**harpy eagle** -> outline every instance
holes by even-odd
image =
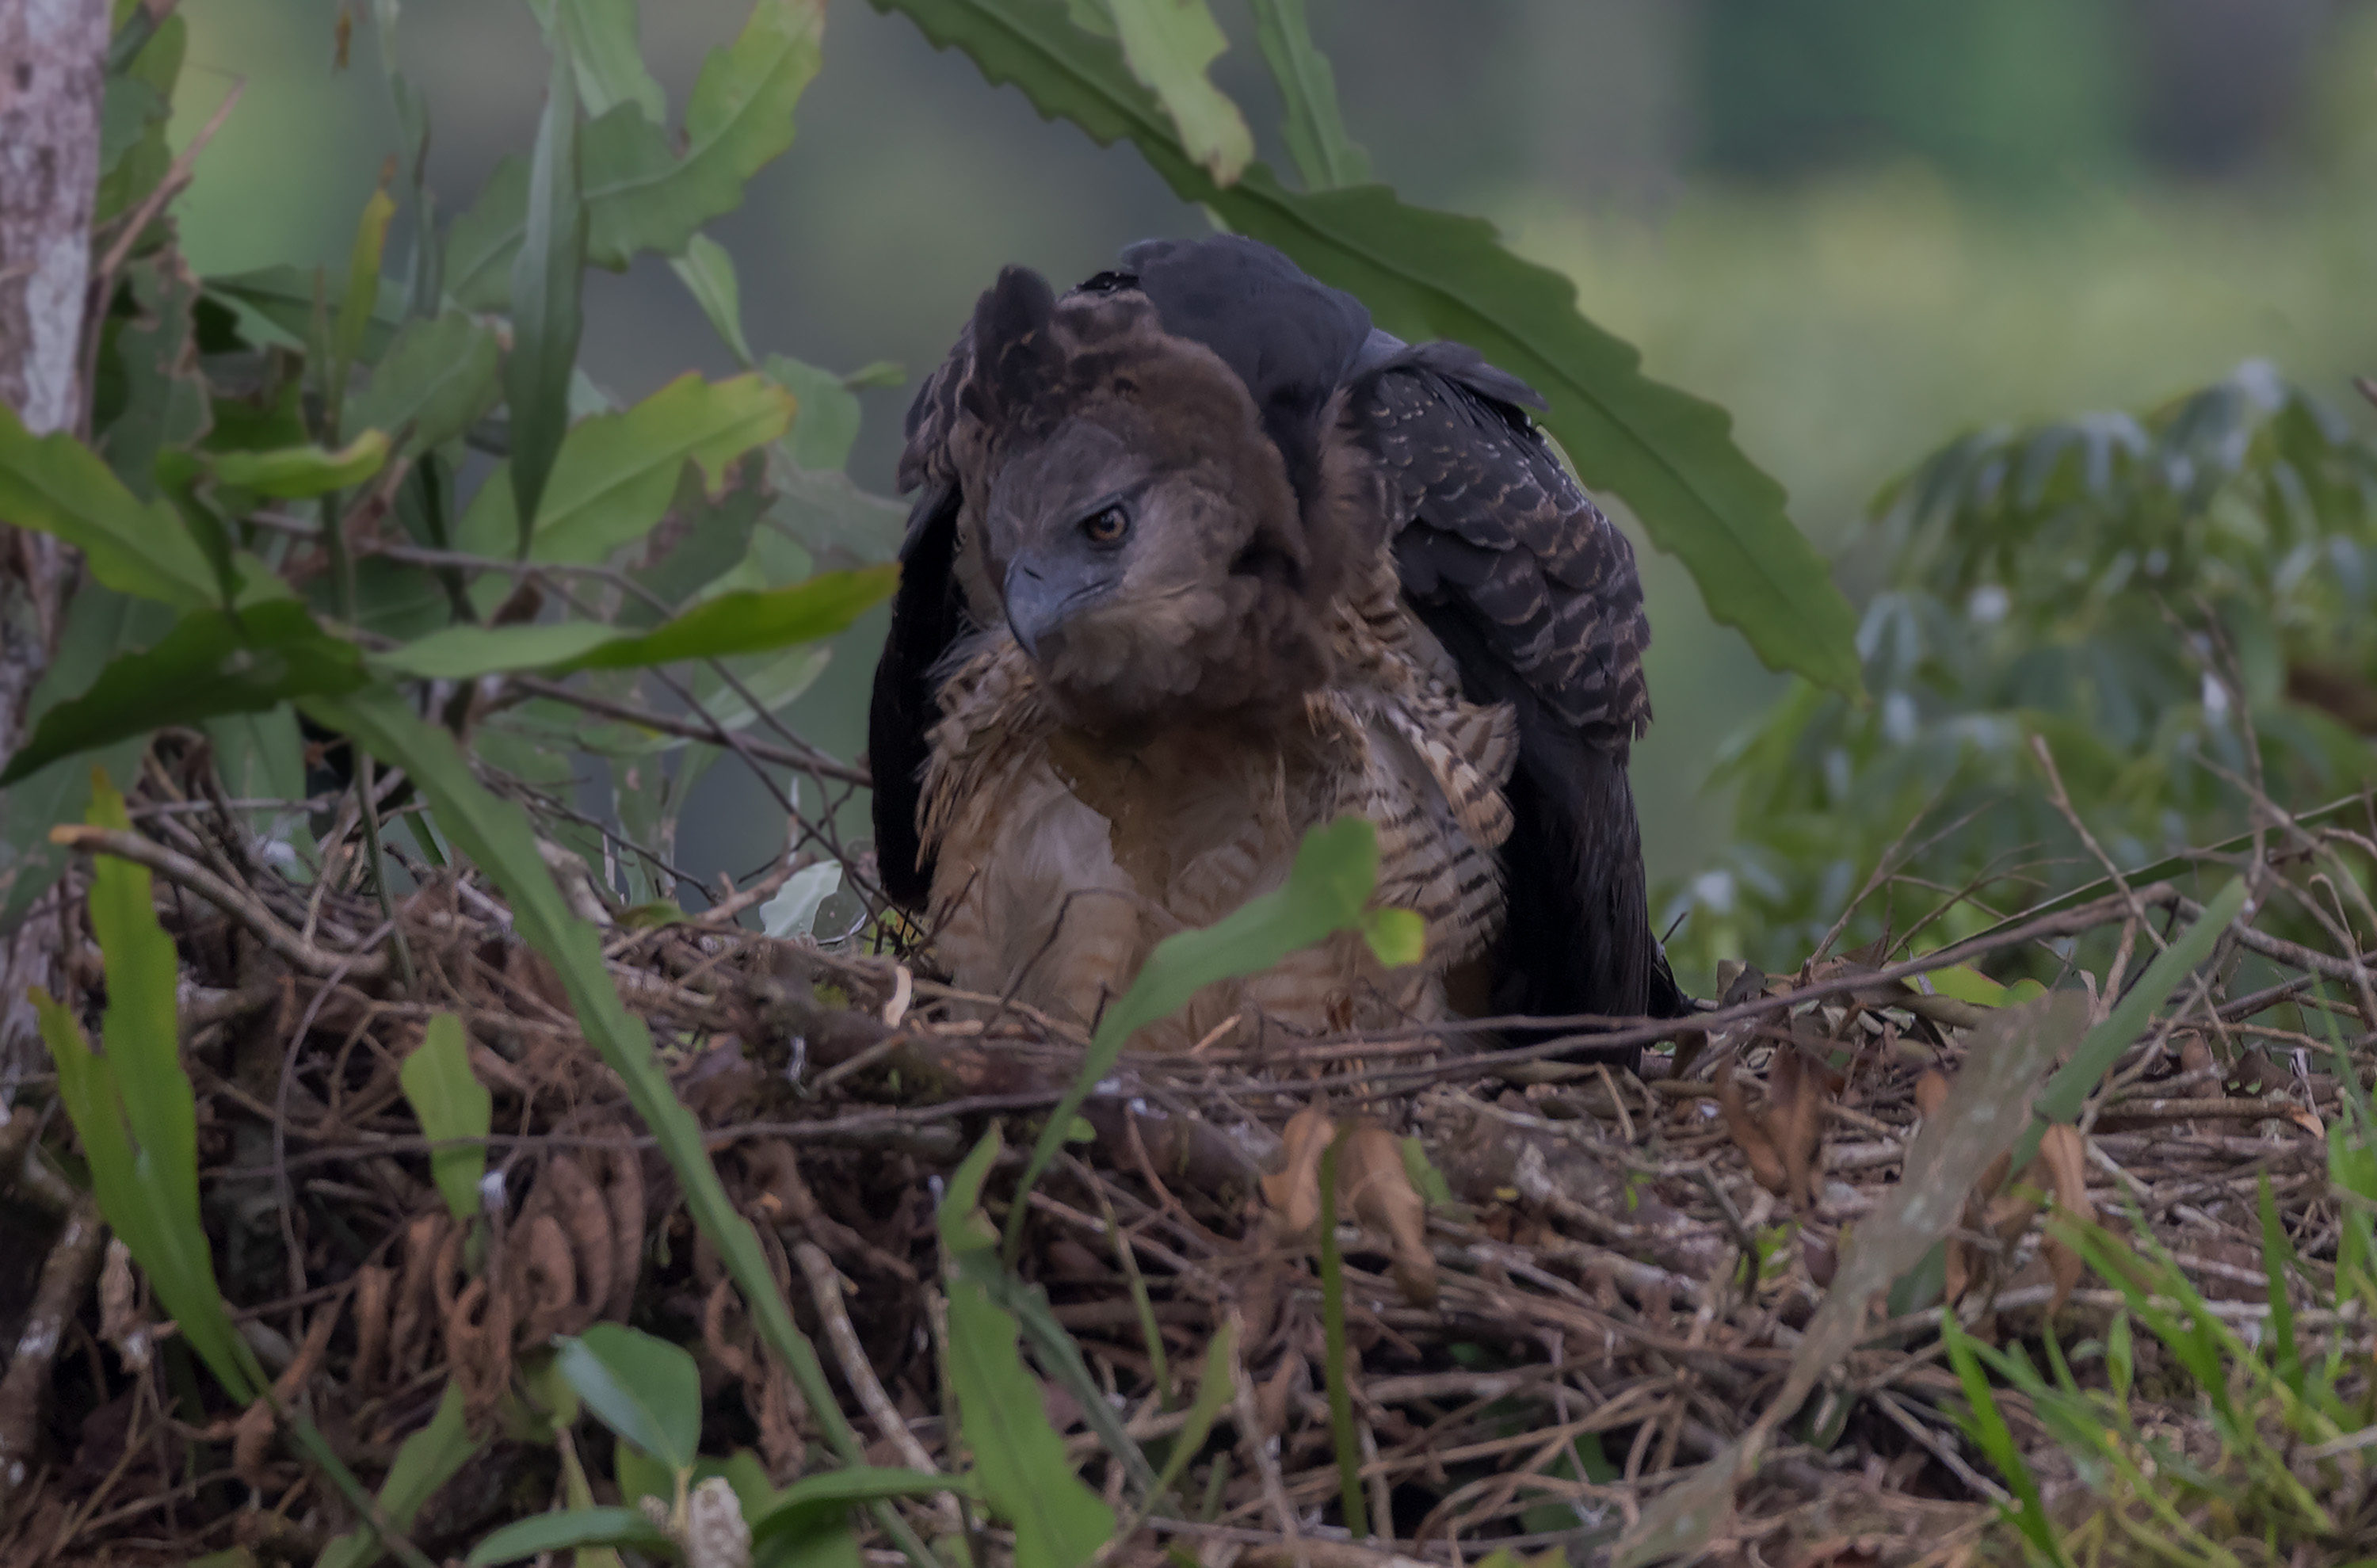
[[[921,917],[955,983],[1086,1023],[1127,986],[1154,943],[1283,883],[1304,831],[1352,811],[1376,825],[1382,861],[1377,903],[1419,910],[1427,928],[1423,964],[1389,972],[1351,934],[1298,955],[1267,976],[1210,990],[1141,1045],[1185,1047],[1238,1016],[1241,1034],[1385,1029],[1459,1014],[1676,1016],[1683,1004],[1650,925],[1628,755],[1651,719],[1641,655],[1650,638],[1630,545],[1575,484],[1523,410],[1543,405],[1528,387],[1453,342],[1410,345],[1373,328],[1364,306],[1253,241],[1147,241],[1060,299],[1036,272],[1007,268],[908,413],[900,487],[917,491],[869,720],[878,856],[886,892]]]

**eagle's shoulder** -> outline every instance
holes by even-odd
[[[1395,516],[1394,556],[1404,592],[1434,627],[1456,616],[1477,652],[1509,670],[1553,715],[1596,744],[1620,750],[1647,728],[1652,713],[1642,664],[1650,631],[1631,545],[1579,485],[1524,410],[1534,394],[1460,344],[1434,343],[1407,348],[1378,333],[1350,394],[1344,419],[1386,478]]]

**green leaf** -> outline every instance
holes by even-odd
[[[342,700],[311,699],[303,704],[309,716],[404,770],[428,800],[439,828],[454,846],[484,872],[511,907],[516,931],[553,964],[587,1040],[621,1081],[632,1106],[652,1133],[684,1191],[687,1209],[739,1287],[761,1340],[784,1361],[832,1450],[849,1465],[860,1463],[864,1446],[842,1415],[813,1347],[794,1323],[751,1225],[735,1207],[711,1162],[700,1126],[676,1095],[654,1052],[648,1028],[626,1010],[606,970],[595,929],[572,914],[539,851],[532,825],[518,803],[497,799],[478,782],[448,733],[426,723],[392,688],[370,687]],[[911,1529],[886,1507],[875,1516],[897,1545],[921,1550]]]
[[[509,270],[514,338],[504,381],[510,416],[509,479],[515,511],[518,555],[526,557],[543,497],[569,425],[568,392],[582,326],[580,293],[590,221],[581,192],[579,115],[567,39],[555,36],[547,100],[531,166],[522,241]]]
[[[151,193],[170,170],[173,153],[167,139],[173,96],[186,53],[187,28],[184,18],[176,14],[160,21],[124,72],[108,76],[102,112],[101,168],[92,217],[96,226],[129,212]]]
[[[82,551],[90,572],[100,581],[120,592],[188,607],[209,606],[217,600],[217,580],[201,549],[165,501],[139,502],[95,454],[64,432],[38,437],[30,434],[11,409],[0,403],[0,515],[14,525],[49,533]]]
[[[375,190],[361,217],[350,257],[349,278],[332,341],[332,360],[328,375],[328,424],[334,432],[340,428],[349,371],[363,352],[377,305],[381,264],[388,229],[395,211],[395,204],[384,187]]]
[[[1077,1568],[1106,1543],[1117,1527],[1117,1515],[1075,1473],[1062,1439],[1047,1421],[1040,1385],[1021,1363],[1016,1318],[994,1303],[986,1287],[971,1270],[960,1269],[949,1286],[949,1373],[957,1406],[958,1432],[972,1456],[974,1474],[991,1511],[1015,1528],[1017,1568]],[[993,1132],[951,1181],[938,1221],[945,1240],[955,1235],[965,1249],[987,1259],[989,1241],[974,1227],[972,1215],[981,1179],[997,1148]]]
[[[823,0],[758,0],[737,39],[709,55],[687,106],[683,155],[639,103],[622,101],[598,109],[585,130],[580,163],[589,224],[587,258],[608,269],[621,269],[641,250],[681,256],[704,223],[738,207],[748,179],[792,144],[796,101],[818,66]],[[522,243],[529,194],[525,169],[507,160],[449,233],[446,258],[449,286],[457,301],[474,310],[503,308],[511,259]]]
[[[518,1520],[493,1532],[475,1547],[465,1561],[473,1568],[480,1568],[579,1547],[625,1547],[665,1558],[675,1558],[680,1550],[672,1536],[635,1509],[600,1506],[540,1514]]]
[[[72,853],[47,839],[53,825],[81,819],[90,800],[94,763],[112,776],[132,776],[148,741],[146,733],[113,744],[83,760],[66,757],[0,790],[0,929],[11,929],[66,868]],[[55,706],[87,691],[121,651],[146,646],[171,630],[175,617],[167,605],[124,595],[98,582],[85,582],[68,603],[56,653],[34,687],[25,713],[33,726]]]
[[[1303,0],[1251,0],[1259,44],[1285,105],[1282,132],[1308,191],[1340,188],[1369,182],[1372,174],[1367,151],[1349,138],[1341,119],[1332,68],[1312,40]]]
[[[514,154],[498,161],[474,203],[456,218],[446,235],[443,269],[449,295],[463,308],[475,311],[500,311],[508,308],[510,298],[510,268],[523,240],[530,181],[529,162]]]
[[[1365,923],[1367,905],[1377,882],[1378,853],[1375,829],[1367,820],[1350,816],[1306,833],[1284,888],[1255,897],[1212,927],[1177,933],[1157,945],[1125,996],[1105,1011],[1075,1081],[1050,1114],[1027,1162],[1007,1227],[1006,1250],[1010,1261],[1020,1247],[1028,1206],[1020,1195],[1028,1192],[1060,1148],[1064,1129],[1097,1083],[1109,1073],[1133,1033],[1177,1011],[1207,984],[1266,971],[1289,954]]]
[[[345,423],[349,428],[387,432],[400,452],[413,457],[457,438],[491,408],[498,394],[499,351],[496,332],[459,309],[448,309],[440,316],[414,317],[399,330],[381,357],[367,387],[350,401]]]
[[[640,50],[637,0],[530,0],[542,26],[561,30],[576,72],[579,95],[591,115],[604,114],[621,102],[632,102],[647,118],[658,125],[666,118],[664,90],[645,66]]]
[[[782,354],[770,354],[761,367],[770,379],[790,391],[797,399],[797,413],[787,446],[791,461],[804,469],[823,471],[842,469],[859,432],[862,409],[858,399],[841,377]]]
[[[450,627],[373,659],[380,668],[420,678],[459,680],[508,671],[540,669],[561,675],[582,669],[629,669],[678,662],[765,652],[832,636],[890,594],[897,583],[897,568],[881,567],[825,574],[784,590],[720,593],[649,632],[625,635],[599,623],[575,622],[499,627]]]
[[[558,1369],[587,1406],[605,1425],[650,1456],[680,1471],[690,1469],[698,1457],[701,1408],[699,1371],[692,1357],[680,1347],[618,1323],[603,1323],[591,1326],[583,1336],[559,1339]]]
[[[376,1500],[382,1515],[399,1533],[409,1529],[425,1503],[477,1454],[482,1445],[469,1431],[465,1398],[459,1384],[448,1381],[430,1422],[400,1444]],[[368,1524],[333,1540],[317,1560],[315,1568],[367,1568],[384,1554],[384,1548]]]
[[[744,365],[751,366],[755,360],[745,334],[740,310],[739,284],[732,257],[725,248],[704,233],[695,233],[688,242],[684,255],[672,259],[672,267],[719,335]]]
[[[1360,918],[1360,928],[1368,947],[1381,964],[1391,968],[1418,964],[1425,955],[1426,921],[1416,911],[1400,908],[1368,909]]]
[[[825,7],[821,0],[758,0],[737,38],[708,57],[687,106],[683,156],[675,155],[650,120],[613,113],[588,128],[586,191],[591,218],[591,255],[605,266],[619,267],[640,249],[679,255],[702,224],[739,206],[748,179],[792,145],[794,108],[804,89],[818,69]]]
[[[1106,0],[1106,7],[1131,73],[1157,98],[1177,130],[1180,146],[1220,186],[1233,185],[1253,156],[1252,136],[1236,104],[1209,79],[1207,69],[1227,48],[1227,40],[1203,0]]]
[[[972,1477],[962,1475],[938,1475],[891,1467],[854,1466],[801,1478],[783,1490],[769,1511],[749,1518],[755,1549],[777,1536],[804,1533],[824,1524],[839,1522],[853,1504],[884,1499],[923,1497],[950,1493],[971,1497],[978,1494]]]
[[[2089,1030],[2071,1057],[2048,1082],[2036,1103],[2033,1120],[2015,1145],[2010,1169],[2020,1171],[2036,1153],[2046,1123],[2073,1121],[2113,1063],[2147,1030],[2153,1015],[2187,979],[2191,971],[2209,957],[2215,945],[2243,907],[2247,892],[2243,880],[2232,880],[2204,910],[2204,916],[2159,953],[2144,974],[2102,1022]]]
[[[180,1060],[177,1024],[178,956],[154,914],[149,871],[129,861],[97,856],[87,908],[102,955],[107,998],[102,1023],[104,1054],[91,1052],[73,1014],[36,987],[30,992],[58,1076],[59,1092],[82,1143],[102,1215],[133,1253],[182,1335],[236,1400],[253,1400],[267,1382],[248,1346],[234,1330],[219,1291],[198,1200],[195,1093]],[[122,796],[101,775],[93,777],[90,823],[126,832],[130,825]]]
[[[400,648],[374,656],[374,667],[399,675],[424,679],[466,680],[491,674],[558,667],[620,638],[615,630],[600,623],[574,622],[503,626],[454,626],[431,633]]]
[[[458,1014],[440,1011],[429,1020],[421,1045],[407,1056],[400,1070],[400,1082],[424,1135],[435,1143],[453,1141],[454,1147],[433,1148],[430,1160],[434,1181],[456,1220],[467,1225],[484,1207],[479,1190],[486,1164],[485,1140],[491,1129],[492,1095],[472,1072],[463,1023]]]
[[[284,336],[290,346],[301,346],[306,341],[315,297],[313,269],[278,264],[245,272],[207,278],[205,285],[208,293],[244,306]],[[400,290],[379,290],[364,332],[358,357],[365,364],[376,362],[401,323]]]
[[[898,569],[892,565],[822,573],[801,584],[768,591],[726,592],[708,599],[648,633],[615,640],[572,662],[572,668],[624,669],[689,660],[765,652],[832,636],[849,627],[861,614],[888,598],[897,585]]]
[[[98,443],[110,466],[132,492],[145,501],[159,494],[154,466],[161,451],[193,445],[207,434],[210,414],[207,384],[199,367],[194,311],[200,287],[177,251],[167,249],[128,264],[123,277],[134,307],[131,315],[112,317],[104,325],[102,369],[93,399],[92,426],[101,433]]]
[[[1382,327],[1410,340],[1442,337],[1465,342],[1534,387],[1550,404],[1546,422],[1589,484],[1625,498],[1656,546],[1678,557],[1691,572],[1714,619],[1738,628],[1769,666],[1800,672],[1818,684],[1853,694],[1863,689],[1853,612],[1823,560],[1786,517],[1782,489],[1737,448],[1724,410],[1642,376],[1637,352],[1581,316],[1571,281],[1512,256],[1487,222],[1408,206],[1383,186],[1296,195],[1258,162],[1224,189],[1184,151],[1156,102],[1132,78],[1116,45],[1070,25],[1058,0],[870,0],[878,9],[907,15],[937,46],[962,48],[993,83],[1016,83],[1045,115],[1068,117],[1101,144],[1129,139],[1182,199],[1207,206],[1230,229],[1282,249],[1319,280],[1358,295]]]
[[[593,564],[647,533],[664,516],[686,462],[697,463],[713,492],[724,484],[729,466],[743,454],[782,435],[794,413],[794,398],[760,376],[747,375],[712,383],[688,372],[629,409],[586,419],[570,429],[555,461],[528,553],[537,560]],[[459,524],[458,547],[480,554],[508,548],[518,533],[516,501],[511,488],[490,475]]]
[[[59,703],[43,713],[30,738],[0,772],[0,788],[7,787],[52,762],[177,723],[185,724],[223,714],[267,712],[295,696],[315,694],[338,695],[359,688],[366,680],[358,649],[322,630],[301,604],[278,600],[234,615],[215,608],[189,612],[155,648],[113,660],[82,696]]]
[[[293,499],[317,497],[364,483],[381,471],[389,456],[389,441],[385,432],[370,428],[334,452],[315,444],[267,451],[227,451],[212,455],[210,465],[217,483],[276,498]]]
[[[1951,1364],[1962,1385],[1969,1413],[1964,1424],[1992,1466],[2003,1476],[2015,1494],[2015,1503],[2000,1507],[2000,1514],[2017,1527],[2033,1550],[2051,1564],[2068,1563],[2055,1523],[2047,1513],[2035,1478],[1997,1406],[1993,1391],[1975,1354],[1975,1347],[1951,1308],[1941,1310],[1942,1337]]]
[[[1226,1319],[1209,1345],[1197,1394],[1174,1441],[1156,1489],[1159,1494],[1171,1490],[1203,1446],[1222,1409],[1229,1404],[1234,1394],[1237,1348],[1236,1341],[1236,1319]]]

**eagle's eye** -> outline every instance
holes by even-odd
[[[1083,534],[1091,543],[1100,545],[1112,545],[1120,542],[1129,531],[1129,520],[1121,506],[1107,506],[1086,517],[1080,525]]]

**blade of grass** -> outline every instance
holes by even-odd
[[[2058,1568],[2072,1567],[2046,1508],[2035,1478],[1997,1406],[1992,1389],[1952,1307],[1941,1309],[1941,1340],[1967,1400],[1971,1434],[2014,1494],[2015,1502],[2000,1509],[2021,1534],[2030,1550]]]
[[[557,29],[548,37],[553,54],[545,108],[533,154],[524,237],[512,267],[513,345],[504,374],[511,432],[510,468],[520,559],[528,557],[541,501],[569,423],[568,392],[582,328],[581,290],[589,232],[579,169],[579,128],[574,71],[567,39]]]
[[[2104,1021],[2089,1030],[2069,1059],[2049,1081],[2034,1107],[2033,1121],[2016,1143],[2009,1169],[2021,1171],[2037,1153],[2047,1123],[2073,1121],[2084,1107],[2088,1096],[2123,1052],[2146,1032],[2154,1012],[2212,952],[2220,936],[2243,909],[2247,890],[2242,879],[2232,880],[2207,905],[2203,918],[2172,941]]]

